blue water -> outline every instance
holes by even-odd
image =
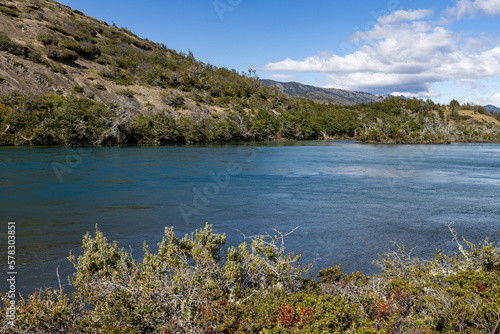
[[[56,271],[58,267],[62,283],[66,284],[72,269],[66,258],[70,250],[79,255],[82,235],[98,226],[109,240],[116,240],[137,259],[141,258],[143,240],[154,248],[161,239],[165,226],[173,226],[179,235],[193,231],[208,222],[214,226],[215,232],[226,233],[230,245],[242,243],[245,235],[272,233],[275,227],[284,232],[298,228],[287,240],[287,250],[305,254],[301,262],[315,261],[315,270],[340,263],[345,272],[361,271],[369,275],[378,271],[372,263],[379,253],[395,249],[394,242],[403,243],[421,257],[428,258],[438,249],[453,253],[457,248],[445,223],[453,221],[459,234],[476,243],[487,237],[499,241],[500,223],[500,144],[415,145],[409,146],[359,144],[355,142],[317,141],[257,144],[192,145],[72,148],[68,147],[0,148],[0,246],[2,257],[7,258],[7,221],[15,222],[17,230],[17,290],[25,296],[39,287],[58,287]],[[6,260],[1,260],[0,275],[6,277]],[[6,279],[1,279],[0,291],[7,290]]]

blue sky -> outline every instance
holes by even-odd
[[[256,69],[260,78],[269,78],[281,81],[297,81],[315,86],[330,87],[381,94],[401,94],[447,103],[454,98],[462,102],[500,105],[500,0],[454,0],[450,1],[404,0],[339,1],[249,0],[153,0],[136,1],[126,0],[61,0],[60,2],[104,21],[128,28],[141,37],[165,44],[170,48],[186,52],[190,49],[198,60],[218,66],[244,71],[250,68]]]

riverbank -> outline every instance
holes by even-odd
[[[349,106],[327,105],[308,100],[289,100],[289,107],[281,106],[278,111],[268,107],[254,109],[231,104],[222,112],[191,112],[187,110],[167,109],[153,111],[146,115],[131,115],[115,104],[98,102],[88,99],[59,95],[33,96],[14,92],[9,95],[0,96],[0,146],[85,145],[148,144],[158,145],[172,143],[237,142],[293,140],[311,140],[335,138],[353,138],[362,143],[415,144],[430,144],[458,142],[495,143],[500,141],[500,122],[483,110],[457,110],[430,102],[391,97],[379,102]]]

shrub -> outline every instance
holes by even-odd
[[[41,42],[44,46],[52,45],[57,46],[59,42],[59,38],[54,34],[50,32],[43,32],[37,35],[37,40]]]
[[[73,88],[73,92],[74,91],[78,93],[84,93],[84,86],[80,86],[76,85],[78,86],[73,86],[72,90]]]
[[[71,50],[59,47],[51,46],[49,46],[45,48],[45,53],[47,57],[53,60],[64,63],[71,64],[75,62],[78,58],[78,54],[75,52]]]
[[[99,90],[106,90],[106,87],[103,85],[99,83],[97,83],[92,86],[92,87]]]
[[[0,4],[0,12],[8,16],[15,17],[19,17],[19,14],[16,6],[12,5],[10,5]]]
[[[38,50],[30,50],[26,59],[28,59],[32,61],[37,63],[42,64],[50,68],[52,66],[50,62],[46,59],[43,57],[42,53]]]
[[[176,109],[180,108],[180,107],[184,106],[184,104],[185,100],[183,96],[177,93],[167,94],[164,93],[161,95],[163,103]]]
[[[47,26],[47,28],[56,32],[58,32],[66,36],[70,36],[71,34],[70,32],[65,29],[62,25],[63,24],[55,24],[57,25],[53,25]]]
[[[124,96],[128,98],[133,98],[136,93],[133,91],[129,89],[121,89],[123,90],[118,90],[116,93],[119,95]]]
[[[110,65],[111,63],[111,61],[107,59],[103,58],[98,58],[95,60],[98,64],[105,65]]]
[[[129,78],[122,70],[118,69],[115,69],[111,70],[103,71],[99,73],[102,77],[114,82],[119,85],[132,85],[133,83],[132,79]]]
[[[55,72],[56,73],[67,74],[67,70],[62,66],[58,65],[55,65],[50,67],[51,71]]]
[[[28,56],[28,55],[30,51],[28,47],[22,46],[12,41],[8,35],[3,32],[0,31],[0,51],[3,51],[8,52],[15,55],[22,56]]]
[[[9,329],[5,310],[0,313],[0,327],[15,333],[93,332],[98,333],[301,333],[433,333],[453,332],[466,333],[498,333],[500,321],[500,244],[494,244],[486,240],[483,244],[459,243],[455,231],[450,228],[461,253],[450,256],[439,253],[427,262],[411,257],[411,252],[400,247],[395,252],[381,255],[379,263],[382,267],[382,273],[371,277],[358,273],[343,275],[339,265],[319,271],[324,282],[317,283],[303,278],[309,269],[298,265],[298,256],[285,252],[284,239],[288,234],[265,235],[246,238],[249,242],[225,249],[226,236],[214,232],[208,223],[204,228],[179,238],[171,228],[166,228],[164,236],[155,253],[145,244],[142,260],[135,260],[115,242],[111,242],[96,228],[94,236],[87,233],[82,242],[83,254],[78,257],[70,254],[69,259],[76,271],[71,282],[75,290],[71,298],[64,294],[64,288],[42,290],[18,301],[15,327]],[[8,107],[0,103],[0,117],[9,113]],[[2,298],[5,305],[10,301],[5,294]]]
[[[93,60],[100,55],[100,51],[99,47],[94,45],[90,43],[80,42],[80,43],[68,40],[64,40],[59,42],[59,46],[73,51],[83,58],[87,60]]]
[[[450,113],[449,118],[452,120],[458,121],[471,119],[472,117],[468,115],[460,115],[457,110],[452,110]]]

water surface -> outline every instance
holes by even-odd
[[[305,253],[304,262],[316,259],[315,269],[340,263],[345,272],[360,271],[370,274],[378,270],[372,263],[379,253],[393,249],[393,242],[403,242],[419,256],[430,257],[437,248],[450,252],[457,250],[445,223],[452,222],[459,233],[475,243],[489,237],[498,241],[499,224],[500,144],[413,145],[409,146],[359,144],[354,142],[321,141],[251,144],[191,145],[74,148],[66,147],[0,148],[0,226],[1,254],[6,254],[7,221],[16,221],[17,237],[18,290],[24,295],[42,286],[57,287],[56,267],[64,284],[72,269],[66,258],[70,250],[79,255],[83,235],[98,226],[109,240],[115,240],[140,260],[144,240],[154,248],[161,239],[165,226],[173,226],[179,236],[210,223],[216,232],[226,233],[230,245],[241,243],[244,235],[272,233],[275,227],[285,232],[298,228],[288,239],[288,250]],[[1,261],[0,273],[7,273],[6,261]],[[6,291],[6,280],[1,279],[0,290]]]

